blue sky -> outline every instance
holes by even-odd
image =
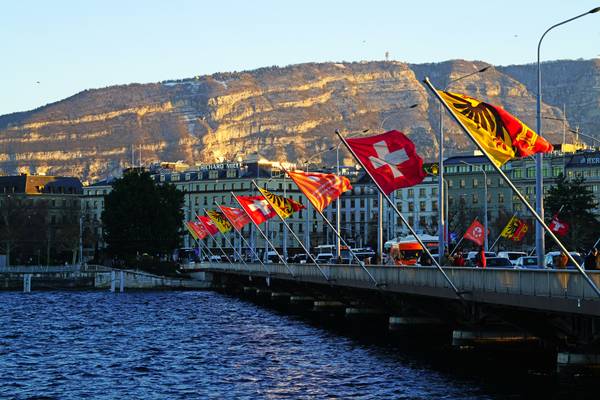
[[[534,62],[538,37],[551,25],[600,5],[600,0],[470,1],[312,1],[213,1],[155,0],[51,1],[9,0],[2,5],[0,16],[0,69],[1,77],[0,114],[31,109],[69,96],[85,89],[135,82],[151,82],[189,77],[222,71],[245,70],[264,66],[293,64],[302,62],[380,60],[388,50],[392,59],[416,63],[440,61],[457,58],[486,61],[498,65]],[[542,60],[589,58],[600,57],[600,12],[573,22],[550,33],[544,41]]]

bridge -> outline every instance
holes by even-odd
[[[540,345],[556,349],[558,370],[566,370],[600,366],[600,298],[576,270],[524,269],[487,269],[456,267],[444,267],[445,272],[460,292],[458,296],[437,268],[420,266],[366,266],[371,276],[359,265],[321,265],[320,269],[312,264],[247,264],[209,263],[204,265],[205,280],[212,282],[213,287],[234,292],[270,296],[273,301],[308,302],[312,309],[338,310],[354,316],[362,314],[388,318],[389,326],[409,330],[422,324],[444,326],[451,332],[453,344],[458,346],[536,340]],[[600,287],[600,272],[589,271],[589,276]]]

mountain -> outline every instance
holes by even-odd
[[[427,159],[435,159],[438,147],[439,105],[421,82],[426,75],[441,88],[449,81],[487,66],[485,62],[453,60],[434,64],[410,64],[393,61],[346,63],[312,63],[239,72],[223,73],[158,83],[124,85],[84,91],[61,101],[30,111],[0,116],[0,171],[8,174],[20,172],[72,175],[88,180],[100,179],[130,164],[134,148],[136,163],[141,149],[143,162],[183,160],[191,164],[225,159],[232,160],[256,152],[273,159],[301,162],[311,157],[313,163],[332,163],[335,159],[335,151],[316,154],[338,143],[334,133],[337,128],[348,133],[368,129],[373,132],[395,128],[404,131],[417,145],[418,151]],[[544,62],[544,116],[544,135],[556,143],[562,141],[564,103],[569,127],[579,127],[589,135],[597,135],[600,130],[599,106],[600,100],[600,60]],[[535,129],[535,64],[490,68],[486,71],[453,83],[450,88],[502,106]],[[446,154],[469,151],[474,147],[446,116]],[[352,163],[344,151],[344,161]]]

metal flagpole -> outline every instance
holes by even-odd
[[[255,222],[252,218],[246,211],[234,193],[230,192],[232,196],[236,201],[240,207],[246,214],[252,223],[267,243],[267,246],[271,246],[277,255],[281,262],[285,265],[286,269],[290,272],[291,275],[294,279],[296,277],[294,273],[278,251],[276,249],[268,238]]]
[[[224,217],[229,221],[232,226],[232,227],[238,234],[240,238],[249,249],[252,253],[254,257],[256,257],[259,262],[264,268],[267,274],[267,275],[271,275],[268,269],[261,259],[258,257],[254,250],[249,244],[243,236],[241,231],[237,229],[233,223],[229,218],[223,211],[220,205],[217,201],[214,201],[215,205],[220,208],[222,213],[223,212]]]
[[[369,176],[378,189],[382,196],[386,199],[388,203],[401,219],[404,224],[406,225],[410,232],[415,238],[432,261],[439,270],[459,298],[463,298],[458,289],[450,279],[438,262],[433,256],[409,223],[391,200],[387,194],[385,194],[381,187],[353,150],[339,131],[339,129],[335,132],[340,139]]]
[[[289,231],[297,242],[298,242],[312,262],[313,262],[327,281],[331,280],[324,272],[321,267],[310,253],[302,242],[291,228],[285,219],[275,210],[278,216],[285,226]],[[270,205],[275,209],[274,205],[265,195],[265,198]],[[258,189],[260,188],[253,179],[252,184]]]
[[[591,279],[568,251],[562,243],[553,232],[552,232],[544,221],[536,211],[529,203],[503,171],[493,161],[489,154],[466,127],[454,112],[443,99],[429,80],[428,78],[425,78],[424,82],[448,111],[457,123],[469,137],[477,147],[487,158],[498,173],[526,207],[530,211],[537,221],[544,229],[559,247],[561,251],[565,253],[569,259],[575,266],[595,292],[600,298],[600,291]]]
[[[235,247],[231,242],[225,235],[225,233],[221,232],[220,232],[226,242],[227,246],[231,247],[235,255],[240,258],[241,262],[247,267],[248,271],[250,271],[250,269],[246,262],[243,259]],[[206,211],[206,209],[203,209],[204,213],[207,214]]]
[[[233,264],[223,249],[214,236],[209,234],[213,240],[224,256],[231,266],[233,267]],[[198,217],[194,210],[194,213],[196,216],[199,221],[204,224]],[[205,230],[206,228],[208,232],[208,227],[207,229],[205,225]]]
[[[502,237],[502,233],[504,230],[503,228],[502,230],[497,238],[489,248],[490,250],[491,251],[500,239]],[[512,218],[516,217],[516,214],[513,214],[509,220],[509,223],[512,219]]]

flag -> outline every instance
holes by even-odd
[[[219,230],[212,220],[207,216],[197,216],[198,219],[201,223],[207,234],[208,235],[214,236]]]
[[[338,198],[341,194],[353,188],[352,187],[348,178],[339,175],[312,172],[292,171],[286,171],[289,176],[308,199],[315,208],[321,211],[326,207],[334,200]]]
[[[363,166],[369,171],[376,183],[380,186],[384,193],[388,194],[397,189],[416,185],[422,182],[426,175],[423,166],[423,160],[417,153],[413,142],[401,132],[393,130],[382,134],[365,137],[345,139],[348,144]]]
[[[552,232],[561,236],[565,236],[569,231],[569,224],[563,221],[559,220],[558,216],[559,215],[555,214],[552,219],[549,225],[549,227]]]
[[[191,221],[187,223],[188,227],[188,229],[191,229],[194,233],[197,239],[200,240],[204,239],[209,233],[208,232],[201,222],[197,221]]]
[[[501,108],[475,99],[465,95],[442,91],[438,91],[439,95],[471,133],[479,144],[483,147],[497,166],[501,166],[509,160],[515,157],[523,157],[532,155],[536,153],[548,153],[553,150],[553,146],[543,138],[537,134],[521,121]]]
[[[528,224],[525,221],[521,220],[519,222],[519,226],[518,226],[512,239],[513,241],[517,242],[521,241],[527,232],[528,232],[529,228]]]
[[[188,230],[190,234],[195,240],[199,240],[199,237],[192,226],[192,222],[188,221],[187,223],[186,221],[186,227]]]
[[[223,206],[219,206],[221,210],[225,216],[233,226],[236,230],[240,230],[247,224],[251,222],[249,218],[246,213],[242,209]]]
[[[483,225],[479,221],[475,220],[470,226],[464,234],[464,238],[472,241],[481,247],[483,245],[485,236],[484,229]]]
[[[282,196],[274,194],[270,192],[265,189],[259,188],[259,190],[264,197],[279,215],[283,218],[287,218],[297,211],[304,209],[305,207],[304,205],[290,198],[286,198]]]
[[[232,227],[231,223],[227,219],[222,213],[217,211],[211,210],[206,210],[207,215],[214,223],[221,233],[226,233],[231,231]]]
[[[274,217],[275,217],[276,213],[267,200],[262,196],[235,196],[242,207],[254,223],[258,225]]]

